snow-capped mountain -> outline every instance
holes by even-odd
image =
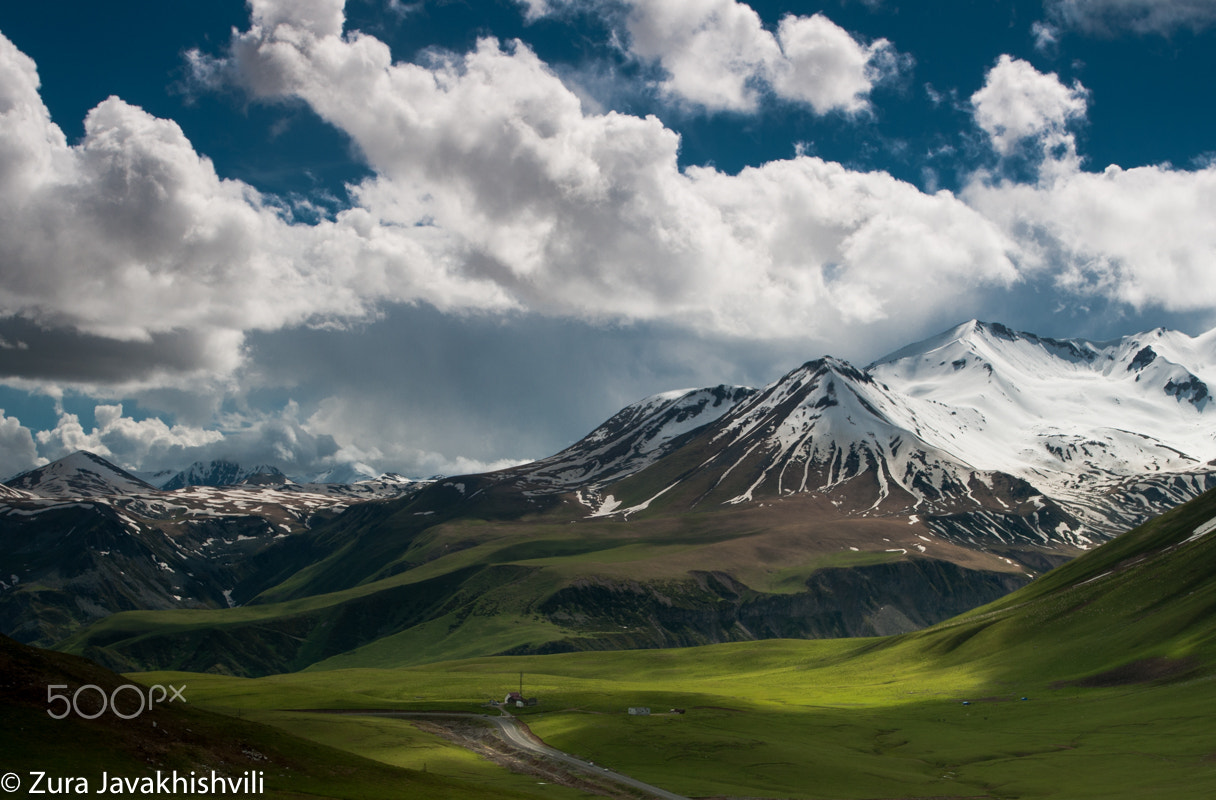
[[[395,484],[410,485],[417,481],[394,473],[383,473],[364,462],[346,462],[338,464],[322,472],[303,476],[288,476],[275,466],[266,464],[250,466],[219,458],[208,463],[196,462],[186,469],[178,472],[157,473],[158,480],[147,481],[168,492],[191,486],[205,486],[220,487],[247,484],[294,486],[310,491],[341,492],[341,487],[372,483],[385,488]]]
[[[879,381],[920,402],[919,420],[924,438],[978,469],[1002,471],[1026,480],[1061,501],[1092,527],[1121,529],[1142,518],[1144,509],[1156,511],[1190,498],[1210,484],[1198,477],[1212,472],[1216,451],[1216,424],[1209,386],[1216,377],[1216,329],[1197,337],[1162,329],[1107,342],[1049,339],[973,321],[879,361],[867,370]]]
[[[256,477],[269,476],[279,482],[285,481],[286,477],[278,468],[270,465],[261,465],[250,467],[224,459],[217,459],[209,463],[195,462],[186,469],[175,474],[159,486],[162,490],[170,491],[190,486],[208,486],[217,487],[238,485]]]
[[[1003,326],[969,322],[944,334],[876,362],[867,371],[878,380],[923,403],[922,419],[934,422],[928,433],[978,467],[1015,470],[1028,476],[1057,471],[1077,452],[1075,438],[1100,440],[1099,449],[1111,451],[1106,468],[1125,473],[1194,468],[1216,455],[1216,423],[1205,412],[1211,401],[1205,377],[1216,378],[1211,360],[1216,354],[1216,331],[1194,339],[1178,332],[1159,330],[1102,344],[1080,340],[1059,341],[1011,331]],[[975,409],[964,425],[932,419],[934,408]],[[1149,455],[1140,463],[1126,461],[1135,451]],[[1103,468],[1102,456],[1094,456],[1093,467]],[[1130,434],[1139,442],[1125,441]]]
[[[761,390],[727,387],[662,394],[630,406],[572,448],[513,472],[539,491],[575,491],[595,515],[638,513],[657,502],[703,509],[808,493],[826,495],[843,514],[882,516],[904,515],[951,539],[964,541],[978,536],[1085,547],[1216,485],[1216,423],[1208,387],[1216,377],[1216,331],[1196,338],[1162,329],[1109,342],[1048,339],[972,320],[877,361],[864,370],[830,357],[809,362]]]
[[[16,476],[5,482],[6,486],[40,497],[98,497],[136,493],[154,490],[152,486],[102,458],[86,451],[78,451],[59,460]]]

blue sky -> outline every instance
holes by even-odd
[[[279,464],[300,474],[350,460],[415,475],[479,470],[546,455],[573,441],[629,401],[674,387],[763,382],[826,352],[862,363],[974,316],[1057,337],[1109,338],[1161,325],[1196,333],[1211,327],[1216,306],[1216,3],[1211,0],[1047,0],[919,3],[867,0],[808,3],[648,0],[349,1],[9,4],[0,10],[0,449],[0,472],[14,473],[83,446],[135,469],[165,469],[216,456]]]

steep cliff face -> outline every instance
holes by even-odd
[[[787,594],[757,593],[725,573],[696,573],[686,582],[654,583],[582,580],[553,594],[538,608],[553,623],[575,630],[580,635],[536,648],[522,648],[517,652],[551,652],[629,647],[675,647],[770,638],[818,638],[878,636],[917,630],[998,598],[1028,583],[1025,575],[970,570],[948,562],[923,558],[868,566],[819,570],[806,581],[804,591]]]
[[[755,590],[725,571],[692,571],[682,579],[636,581],[586,576],[558,586],[541,569],[513,564],[468,567],[427,580],[399,585],[369,594],[352,593],[329,605],[291,603],[279,609],[253,606],[226,624],[141,628],[142,621],[120,615],[73,638],[68,648],[114,669],[210,671],[252,677],[300,669],[339,657],[354,660],[327,663],[332,667],[409,663],[418,656],[417,647],[458,645],[477,655],[542,653],[629,648],[660,648],[763,639],[876,636],[916,630],[1002,596],[1028,582],[1026,575],[970,569],[934,559],[914,558],[858,567],[820,569],[809,576],[796,591],[780,594]],[[372,651],[351,656],[364,647]]]

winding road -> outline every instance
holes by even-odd
[[[451,712],[417,712],[342,710],[324,712],[351,715],[393,717],[411,719],[478,719],[487,721],[495,727],[501,738],[516,748],[535,755],[547,758],[579,771],[586,772],[665,800],[690,800],[683,796],[576,757],[547,745],[529,731],[515,718],[504,710],[500,717],[482,714]]]

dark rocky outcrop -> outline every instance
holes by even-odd
[[[556,592],[538,608],[554,623],[579,630],[583,635],[528,650],[536,652],[633,647],[673,647],[770,638],[824,638],[886,635],[920,629],[1001,597],[1029,582],[1024,575],[969,570],[945,561],[914,559],[886,564],[819,570],[806,581],[806,591],[790,594],[757,593],[724,573],[700,573],[690,582],[664,584],[586,580]]]

